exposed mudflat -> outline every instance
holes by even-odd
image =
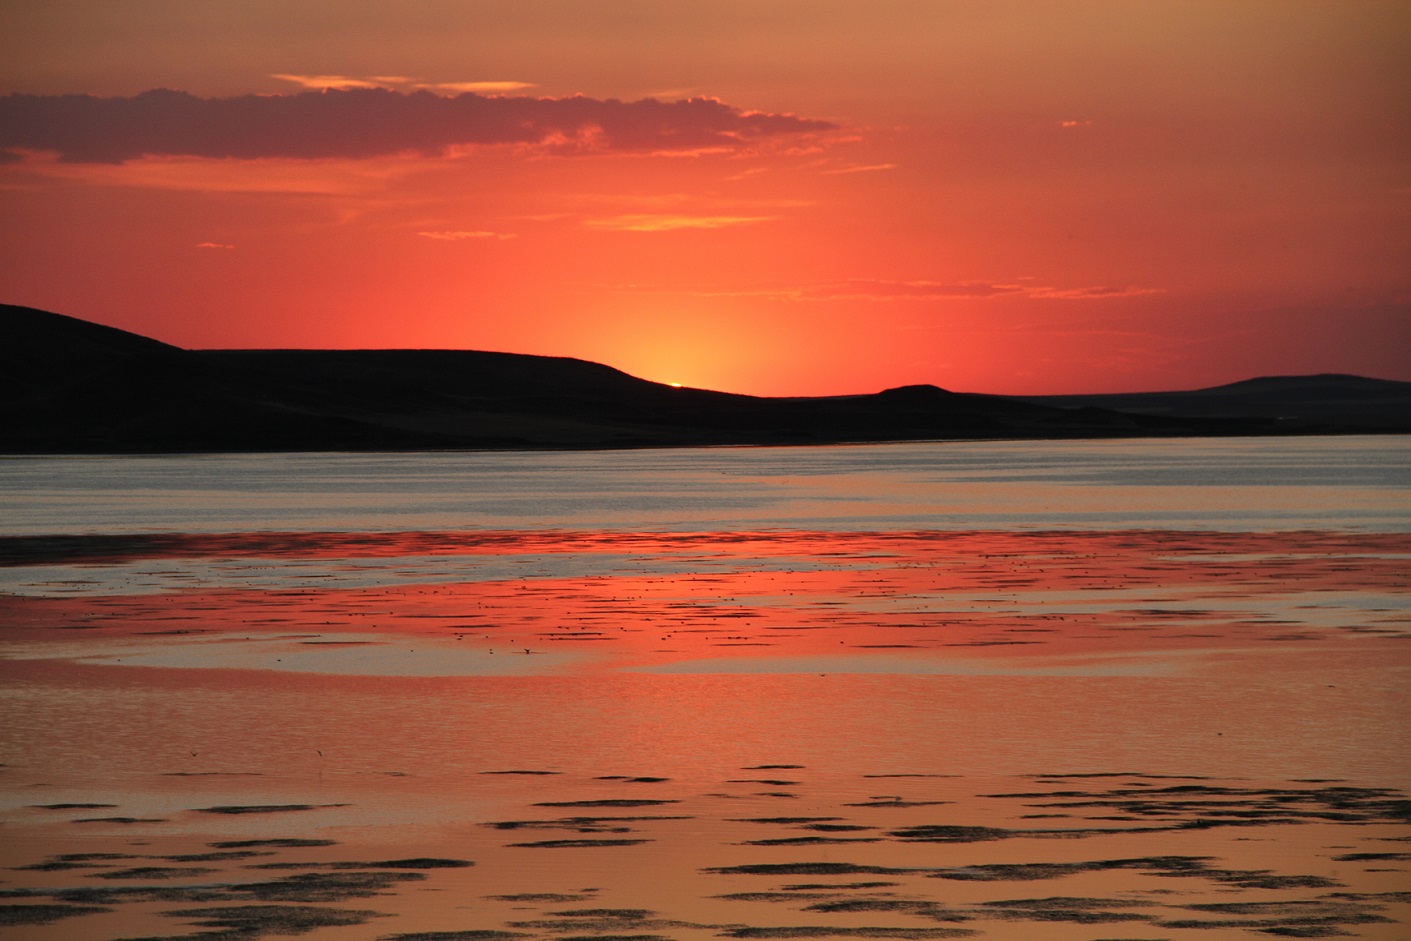
[[[402,835],[437,850],[454,846],[473,857],[358,858],[362,842],[381,844],[389,835],[332,817],[326,828],[354,838],[340,843],[276,836],[243,842],[260,850],[220,852],[228,842],[198,836],[199,808],[176,814],[177,827],[156,828],[137,840],[118,837],[126,852],[37,854],[37,841],[8,852],[0,918],[13,927],[64,924],[62,937],[109,937],[116,931],[172,938],[261,937],[373,924],[380,938],[734,937],[1019,938],[1046,926],[1044,937],[1086,937],[1077,926],[1120,925],[1124,938],[1189,937],[1216,930],[1295,937],[1395,937],[1411,915],[1404,847],[1411,838],[1411,801],[1398,791],[1330,783],[1215,781],[1172,785],[1165,777],[1127,773],[1064,776],[1015,779],[1013,791],[975,794],[964,780],[912,782],[905,788],[918,797],[944,795],[886,815],[846,798],[869,788],[866,779],[842,780],[801,770],[801,798],[819,817],[738,817],[741,798],[682,789],[678,799],[689,815],[482,821],[471,812],[442,821],[440,834]],[[863,844],[831,847],[825,857],[749,838],[762,830],[796,832],[817,826],[820,817],[876,834]],[[516,841],[512,834],[527,829],[630,833],[631,838]],[[1026,810],[1056,803],[1066,808],[1062,827],[1026,827]],[[592,795],[604,787],[600,780],[572,775],[563,785]],[[1107,812],[1118,799],[1129,817],[1115,822]],[[200,858],[201,868],[163,865],[171,860]],[[520,801],[520,810],[532,812],[542,802]],[[557,847],[547,858],[533,850]]]
[[[0,669],[7,721],[0,726],[0,927],[24,941],[147,939],[451,939],[960,938],[1028,939],[1401,938],[1411,922],[1411,754],[1404,689],[1411,666],[1411,537],[1394,534],[1136,531],[627,533],[544,532],[276,534],[2,541]]]

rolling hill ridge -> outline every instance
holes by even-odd
[[[865,395],[800,398],[767,398],[668,386],[636,378],[605,365],[575,359],[477,351],[417,350],[186,350],[131,333],[28,307],[0,306],[0,453],[140,453],[222,451],[595,448],[713,445],[806,444],[937,439],[1067,438],[1411,430],[1411,384],[1346,377],[1264,379],[1198,392],[1113,396],[1023,398],[951,392],[932,386],[908,386]]]

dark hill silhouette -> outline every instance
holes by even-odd
[[[6,400],[25,391],[53,384],[56,372],[70,374],[93,368],[103,368],[130,358],[144,358],[181,353],[178,348],[135,334],[73,318],[25,307],[0,305],[0,388],[0,393]]]
[[[71,358],[87,359],[105,356],[140,355],[167,352],[177,352],[179,348],[133,333],[67,316],[22,306],[0,304],[0,310],[3,314],[3,335],[6,341],[2,354],[7,361],[61,354]]]
[[[1204,389],[1168,392],[1028,397],[1024,401],[1067,408],[1098,407],[1141,415],[1272,419],[1280,431],[1411,431],[1411,383],[1341,374],[1320,374],[1308,376],[1261,377]]]
[[[1268,433],[1277,425],[1254,413],[1231,419],[1216,411],[1193,417],[1152,411],[1127,413],[1085,403],[1035,403],[1015,398],[950,392],[931,386],[908,386],[867,395],[808,398],[765,398],[667,386],[636,378],[608,366],[576,359],[474,351],[410,350],[186,350],[123,331],[29,308],[0,305],[0,452],[47,453],[484,448],[587,448],[739,444],[824,443],[962,438],[985,439]]]

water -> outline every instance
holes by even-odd
[[[8,458],[0,466],[0,742],[0,905],[36,906],[5,930],[26,941],[184,935],[220,920],[258,938],[307,918],[311,938],[344,941],[432,932],[513,931],[530,938],[624,936],[702,941],[723,937],[1169,938],[1190,941],[1332,930],[1367,939],[1405,937],[1408,831],[1399,799],[1411,779],[1411,438],[965,443],[620,452]]]
[[[224,455],[165,457],[21,457],[0,459],[0,534],[260,531],[574,528],[692,531],[786,528],[833,530],[1103,528],[1180,528],[1242,530],[1350,529],[1362,531],[1407,531],[1411,520],[1411,441],[1403,437],[1311,438],[898,444],[812,448],[740,448],[611,452]]]

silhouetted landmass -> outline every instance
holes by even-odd
[[[473,351],[184,350],[138,335],[31,308],[0,304],[0,451],[7,453],[124,453],[204,451],[597,448],[703,445],[796,444],[943,439],[991,439],[1260,434],[1284,431],[1411,430],[1388,419],[1397,401],[1403,417],[1410,384],[1343,377],[1331,394],[1320,396],[1326,378],[1252,381],[1249,393],[1225,396],[1225,410],[1200,397],[1193,408],[1168,407],[1153,396],[1099,397],[1107,401],[1043,400],[951,392],[931,386],[909,386],[866,395],[805,398],[766,398],[674,387],[638,379],[610,367],[575,359]],[[1378,390],[1375,409],[1365,411],[1356,382]],[[1285,421],[1292,402],[1307,419]]]
[[[1025,402],[1068,408],[1091,407],[1115,410],[1135,415],[1271,419],[1280,431],[1332,431],[1411,432],[1411,383],[1340,374],[1321,374],[1308,376],[1258,378],[1192,391],[1027,397]]]

